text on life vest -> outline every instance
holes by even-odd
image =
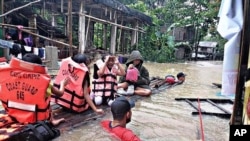
[[[35,80],[33,79],[38,80],[39,80],[40,76],[40,74],[32,73],[23,73],[14,71],[10,71],[10,76],[13,77],[22,78],[26,79],[30,79]]]
[[[67,75],[71,76],[76,82],[79,78],[79,77],[76,73],[72,72],[69,72],[67,69],[63,69],[65,70],[62,70],[62,75],[65,76],[69,76]]]
[[[5,84],[7,89],[9,90],[7,91],[12,91],[14,90],[28,92],[33,95],[37,93],[38,89],[39,88],[37,88],[34,86],[33,86],[30,84],[23,82],[18,81],[14,82],[8,83]]]
[[[16,93],[17,99],[24,100],[25,98],[25,94],[29,94],[34,95],[38,92],[38,89],[36,85],[33,85],[29,83],[31,81],[22,81],[25,80],[40,80],[41,75],[40,74],[32,73],[26,73],[18,71],[10,71],[10,78],[11,76],[15,80],[11,82],[7,82],[4,84],[6,88],[9,92]],[[16,78],[19,80],[20,81],[16,81]]]

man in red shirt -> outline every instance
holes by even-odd
[[[113,121],[107,120],[102,121],[101,124],[104,129],[111,133],[115,136],[123,141],[140,141],[140,138],[135,135],[132,131],[126,128],[126,124],[130,122],[131,120],[132,113],[131,108],[133,108],[135,104],[134,103],[134,102],[130,100],[130,101],[128,100],[123,96],[116,98],[114,102],[111,105],[111,110],[113,117]]]

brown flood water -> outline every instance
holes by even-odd
[[[132,110],[133,113],[132,120],[127,126],[144,141],[193,141],[201,138],[201,123],[198,115],[192,115],[191,113],[196,110],[184,101],[176,101],[175,98],[224,98],[226,97],[216,95],[220,90],[219,88],[215,88],[212,84],[213,82],[220,83],[222,74],[222,62],[197,61],[199,62],[189,62],[173,64],[145,62],[144,65],[148,68],[151,77],[154,76],[159,76],[163,78],[165,75],[170,74],[176,75],[178,72],[182,71],[187,74],[186,81],[181,85],[168,89],[162,91],[149,97],[142,98],[136,102],[136,106]],[[62,133],[60,137],[56,138],[55,141],[115,141],[118,139],[115,139],[105,132],[100,125],[100,121],[104,119],[112,119],[111,112],[106,112],[104,117],[91,120],[79,127],[72,129],[71,131]],[[214,116],[202,115],[202,122],[205,139],[207,141],[229,141],[229,119]],[[205,111],[214,110],[201,103],[201,108],[206,109]],[[225,107],[230,110],[233,109],[231,105]]]

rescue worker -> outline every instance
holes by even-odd
[[[107,55],[104,62],[101,61],[103,60],[99,60],[96,62],[96,66],[97,66],[99,70],[95,70],[97,71],[97,79],[94,79],[92,83],[93,83],[93,85],[92,92],[94,96],[94,100],[96,105],[107,104],[110,106],[112,102],[113,102],[115,98],[115,94],[117,93],[117,76],[123,76],[125,75],[125,71],[123,67],[119,62],[116,56]]]
[[[131,120],[132,114],[131,107],[132,109],[135,105],[133,101],[129,101],[123,96],[117,98],[116,99],[111,105],[111,110],[113,118],[113,120],[112,121],[108,120],[103,120],[101,123],[102,127],[106,130],[114,135],[122,141],[140,141],[140,138],[134,134],[131,130],[126,128],[126,124],[128,124]]]
[[[0,66],[0,78],[1,76],[0,85],[1,86],[0,93],[0,98],[7,114],[16,120],[20,123],[34,123],[41,120],[46,120],[50,118],[53,125],[57,125],[65,119],[60,119],[56,120],[54,119],[49,106],[50,100],[50,96],[52,93],[59,96],[63,95],[64,88],[68,83],[68,79],[66,78],[61,81],[61,86],[58,91],[58,89],[53,87],[50,83],[50,76],[47,74],[46,67],[42,66],[42,61],[40,57],[31,53],[27,53],[29,54],[24,55],[22,60],[12,57],[10,63],[4,66]]]
[[[184,72],[180,72],[176,75],[177,79],[172,75],[167,75],[165,78],[165,82],[171,85],[176,84],[182,84],[185,80],[186,74],[182,73]]]
[[[61,83],[58,83],[66,77],[69,77],[71,83],[70,83],[66,86],[64,94],[62,97],[58,97],[54,96],[52,100],[54,102],[58,104],[67,109],[69,109],[75,112],[81,112],[86,111],[89,107],[89,106],[97,113],[102,114],[105,112],[101,109],[98,109],[94,104],[91,98],[90,97],[90,82],[89,71],[87,65],[86,66],[88,59],[85,55],[81,54],[77,54],[72,57],[70,57],[63,59],[59,70],[54,82],[54,86],[59,87]]]
[[[180,72],[176,75],[177,79],[176,83],[181,84],[185,81],[185,77],[188,76],[182,72]]]

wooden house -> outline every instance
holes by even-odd
[[[61,53],[65,51],[67,52],[60,56],[63,57],[70,56],[77,52],[85,53],[89,52],[95,55],[95,50],[99,48],[107,51],[113,54],[120,53],[128,53],[133,45],[137,47],[138,40],[145,32],[143,29],[144,26],[152,25],[152,18],[136,10],[130,8],[115,0],[39,0],[31,2],[24,0],[14,1],[10,0],[6,0],[1,3],[1,9],[2,13],[1,18],[1,23],[3,33],[10,28],[17,28],[17,25],[22,25],[23,29],[17,29],[22,32],[23,36],[31,35],[33,38],[34,46],[38,47],[48,45],[58,47]],[[98,39],[98,44],[94,43]]]

